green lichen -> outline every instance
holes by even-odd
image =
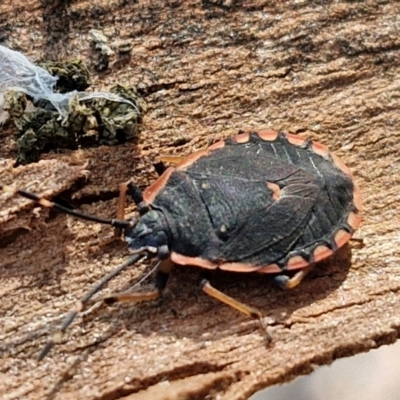
[[[93,96],[87,99],[82,96],[82,88],[90,82],[86,67],[80,62],[75,61],[70,63],[48,63],[41,65],[51,73],[59,74],[60,78],[57,82],[57,90],[64,91],[80,90],[79,95],[72,96],[69,100],[67,117],[61,116],[48,100],[40,100],[35,102],[22,92],[10,91],[6,93],[4,108],[13,119],[18,131],[17,136],[17,164],[25,164],[38,161],[41,153],[59,149],[76,149],[82,147],[101,145],[114,145],[131,140],[138,135],[146,105],[143,99],[141,99],[134,87],[117,85],[111,88],[108,94],[101,93],[97,96]]]

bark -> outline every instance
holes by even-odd
[[[353,172],[364,197],[364,222],[356,234],[365,244],[353,241],[327,261],[319,264],[301,285],[288,293],[272,286],[265,277],[222,273],[215,277],[215,286],[232,296],[263,311],[270,319],[273,344],[267,348],[257,323],[206,296],[197,288],[198,272],[195,268],[175,268],[164,299],[136,306],[123,305],[108,309],[101,307],[79,318],[40,364],[35,358],[43,345],[56,330],[63,316],[96,281],[123,261],[127,254],[124,243],[106,243],[110,228],[43,211],[21,224],[18,229],[1,236],[0,269],[1,322],[0,397],[4,399],[226,399],[246,399],[257,390],[310,372],[317,366],[397,340],[400,330],[398,307],[400,299],[399,209],[400,157],[399,79],[400,67],[399,3],[390,1],[289,1],[285,2],[220,0],[155,2],[146,0],[74,1],[3,0],[0,6],[0,37],[4,45],[24,52],[34,60],[59,60],[81,57],[90,65],[95,90],[105,89],[116,82],[137,84],[144,94],[149,108],[137,143],[42,155],[44,159],[84,166],[90,173],[89,179],[74,186],[69,180],[67,197],[84,211],[106,217],[114,217],[119,183],[133,177],[142,188],[155,178],[152,162],[158,154],[186,154],[242,130],[268,128],[296,132],[323,143],[342,157]],[[95,72],[96,54],[90,46],[90,28],[106,32],[113,50],[128,41],[132,46],[131,57],[116,55],[105,72]],[[150,264],[140,264],[126,271],[108,285],[108,291],[125,289],[145,274]],[[15,132],[10,123],[2,127],[0,156],[11,162],[15,156]],[[37,187],[54,195],[68,187]],[[24,214],[35,206],[24,205],[14,212]],[[151,286],[151,278],[140,289]]]

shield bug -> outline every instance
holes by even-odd
[[[149,300],[157,298],[165,288],[172,265],[190,265],[209,270],[218,269],[244,273],[254,272],[271,275],[276,283],[285,288],[292,288],[300,282],[314,264],[328,257],[349,240],[361,221],[361,200],[359,191],[347,166],[323,145],[292,134],[273,131],[262,131],[240,134],[233,138],[217,142],[208,148],[185,157],[164,157],[163,161],[176,163],[176,167],[170,167],[161,172],[161,176],[142,193],[132,182],[121,185],[118,219],[108,220],[82,214],[22,190],[16,192],[47,207],[53,207],[80,218],[111,225],[122,231],[129,248],[135,255],[96,285],[81,301],[82,307],[114,276],[124,268],[138,260],[142,254],[153,254],[159,258],[154,291],[143,293],[116,293],[103,298],[106,303]],[[222,293],[213,287],[207,279],[203,279],[200,286],[209,295],[262,322],[262,313]],[[139,217],[123,221],[123,204],[128,193],[138,207]],[[78,310],[69,312],[61,327],[62,332],[70,325]],[[44,357],[53,344],[50,340],[40,355]]]

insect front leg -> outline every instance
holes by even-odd
[[[157,269],[155,288],[154,290],[146,292],[124,292],[111,294],[104,297],[99,300],[103,300],[105,304],[110,305],[121,302],[136,302],[149,301],[154,300],[160,297],[167,284],[173,264],[170,259],[166,259],[159,262]]]

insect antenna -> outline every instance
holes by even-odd
[[[134,263],[144,256],[143,254],[135,254],[122,264],[114,270],[105,276],[94,286],[84,295],[78,303],[75,309],[71,310],[64,319],[60,327],[59,331],[54,335],[52,339],[47,342],[38,356],[38,360],[41,361],[49,352],[53,346],[58,340],[60,335],[64,333],[71,324],[79,312],[82,312],[93,296],[99,291],[111,280],[123,271],[125,268]]]
[[[55,209],[64,213],[84,220],[110,225],[117,228],[124,228],[130,226],[134,223],[132,221],[128,221],[116,219],[106,219],[99,217],[86,214],[78,211],[72,210],[57,203],[48,200],[33,193],[23,190],[15,190],[9,186],[0,186],[0,191],[19,194],[21,196],[31,200],[40,205],[44,207]]]

